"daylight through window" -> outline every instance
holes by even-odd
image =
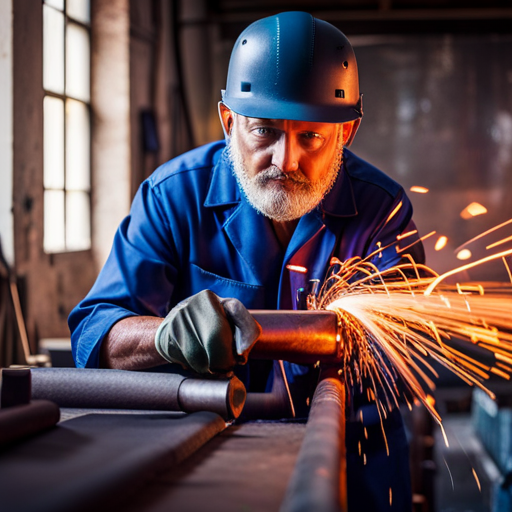
[[[90,130],[90,0],[45,0],[43,7],[43,85],[45,93],[44,100],[44,251],[49,253],[91,249],[91,220],[90,193],[91,189]]]

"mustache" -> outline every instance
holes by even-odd
[[[295,171],[291,173],[286,173],[276,166],[274,165],[257,174],[256,179],[258,182],[263,184],[271,180],[277,180],[288,181],[292,183],[305,185],[310,184],[310,180],[299,170]]]

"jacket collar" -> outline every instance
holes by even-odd
[[[231,164],[228,157],[226,148],[214,159],[214,165],[208,192],[204,205],[206,207],[224,206],[238,204],[241,200],[241,194],[235,177],[232,171]]]
[[[203,206],[207,207],[226,206],[240,203],[241,199],[241,194],[236,179],[233,174],[230,162],[227,155],[227,151],[224,149],[215,161],[207,197]],[[348,217],[357,215],[357,209],[351,181],[347,168],[349,165],[351,153],[345,149],[342,169],[332,189],[327,195],[320,206],[322,212],[328,215],[339,217]]]

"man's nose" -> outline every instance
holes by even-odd
[[[299,169],[300,149],[295,138],[284,133],[275,144],[272,159],[272,164],[278,167],[284,172],[294,172]]]

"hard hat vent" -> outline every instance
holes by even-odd
[[[251,90],[251,83],[249,82],[241,82],[241,91],[244,92],[250,92]]]

